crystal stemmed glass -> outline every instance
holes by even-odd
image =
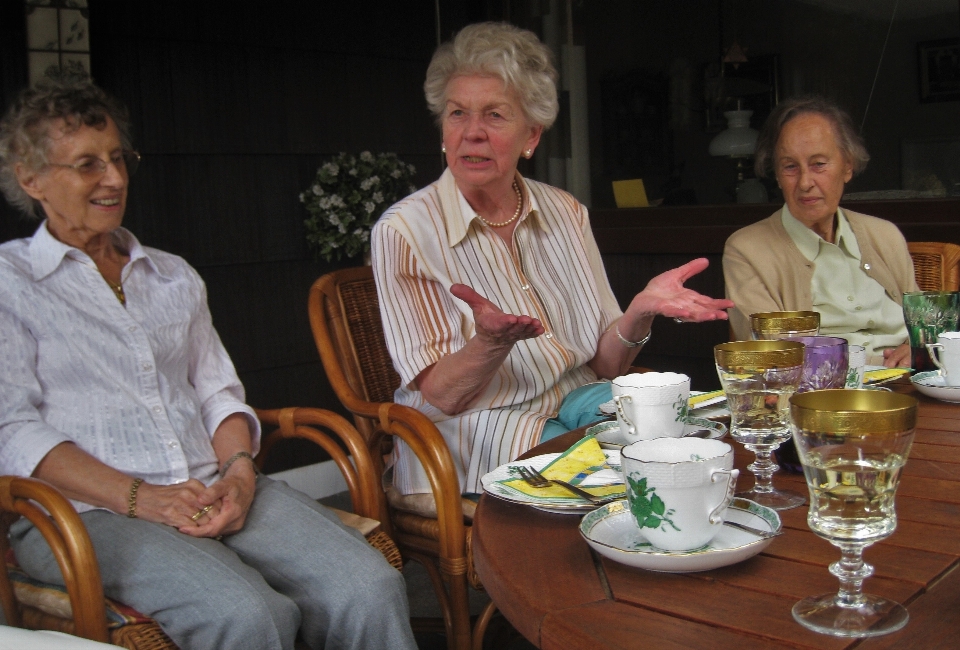
[[[839,548],[842,557],[828,568],[840,581],[839,592],[804,598],[792,608],[793,617],[802,625],[820,633],[846,637],[864,637],[882,635],[903,628],[909,617],[906,609],[894,601],[862,592],[862,582],[873,573],[873,567],[863,562],[862,554],[865,547],[889,536],[896,528],[895,495],[914,435],[917,400],[911,396],[879,391],[833,389],[793,395],[791,399],[792,429],[809,489],[810,503],[807,521],[813,532]]]
[[[789,414],[789,400],[798,387],[803,368],[804,348],[803,343],[777,340],[739,341],[717,345],[714,349],[717,369],[731,415],[730,432],[733,438],[755,454],[756,458],[748,467],[756,479],[752,489],[737,495],[777,510],[784,510],[802,505],[806,498],[798,493],[773,488],[772,477],[777,470],[777,464],[771,460],[771,454],[782,443],[790,438]]]
[[[815,336],[819,333],[820,319],[820,313],[812,311],[781,311],[777,312],[760,312],[749,315],[752,333],[756,340],[773,340],[796,336]]]

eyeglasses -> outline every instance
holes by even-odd
[[[106,173],[108,162],[96,157],[87,157],[74,164],[48,163],[48,166],[73,169],[86,179],[94,180]],[[133,176],[138,168],[141,158],[140,154],[135,151],[123,151],[111,156],[110,161],[119,171],[126,171],[128,177]]]

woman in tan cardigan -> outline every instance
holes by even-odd
[[[838,208],[845,184],[865,167],[869,156],[847,113],[821,97],[801,97],[781,103],[768,118],[758,139],[755,166],[758,176],[773,173],[784,194],[785,206],[768,218],[737,231],[726,242],[723,259],[727,295],[737,306],[728,313],[737,339],[750,339],[749,314],[766,311],[813,310],[821,314],[820,334],[840,336],[867,349],[867,364],[883,364],[889,367],[910,365],[910,350],[901,308],[903,292],[918,290],[908,249],[900,231],[889,221]]]

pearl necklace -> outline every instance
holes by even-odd
[[[512,186],[518,197],[518,204],[515,213],[509,220],[499,223],[495,223],[487,220],[479,214],[476,215],[482,222],[488,226],[496,228],[509,225],[518,219],[521,213],[522,205],[522,194],[515,180]]]

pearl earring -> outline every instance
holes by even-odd
[[[442,143],[441,150],[441,152],[445,154],[446,152],[446,150],[445,143]]]
[[[533,153],[532,149],[527,149],[524,153],[525,158],[529,159],[531,158]]]

